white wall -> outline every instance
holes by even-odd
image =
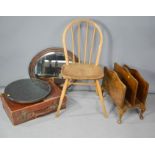
[[[62,33],[65,27],[70,20],[76,17],[0,17],[0,86],[4,86],[17,79],[29,77],[28,72],[28,67],[29,63],[34,55],[40,51],[48,47],[62,47],[61,39]],[[140,70],[143,75],[150,83],[150,91],[155,93],[155,67],[154,69],[155,63],[155,17],[89,17],[99,23],[103,30],[104,36],[104,44],[103,51],[100,62],[102,64],[112,67],[113,62],[117,62],[121,64],[125,63],[133,66]]]

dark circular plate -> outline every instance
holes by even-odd
[[[22,80],[18,80],[14,82],[13,82],[6,87],[4,91],[4,92],[8,99],[15,102],[24,104],[33,103],[43,100],[44,98],[48,96],[51,91],[51,86],[46,82],[41,80],[35,79],[20,79]]]

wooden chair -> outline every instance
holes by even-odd
[[[99,26],[93,21],[86,19],[76,19],[78,20],[73,20],[65,29],[63,35],[63,41],[64,51],[66,62],[65,66],[64,64],[61,71],[62,75],[65,80],[60,99],[56,114],[56,116],[60,116],[60,111],[66,91],[68,86],[73,85],[80,85],[95,86],[96,88],[96,92],[100,99],[101,104],[103,113],[105,117],[108,117],[108,113],[107,113],[102,92],[101,87],[99,83],[99,80],[103,78],[104,74],[103,70],[99,65],[99,60],[102,48],[103,40],[102,32]],[[70,64],[69,61],[68,57],[67,48],[69,45],[67,44],[68,38],[67,38],[70,34],[70,42],[73,54],[73,63]],[[73,80],[91,80],[94,82],[87,82],[89,83],[83,82],[73,82]],[[75,50],[78,54],[78,62],[75,62]],[[94,63],[92,63],[93,55],[93,53],[97,53],[95,59],[96,59]],[[94,45],[95,45],[97,44],[97,52],[94,51]],[[85,36],[83,41],[81,40],[82,32],[83,32],[84,36]],[[95,41],[95,37],[96,39],[98,35],[98,44]],[[92,37],[90,38],[89,36],[90,32]],[[82,48],[82,42],[83,44],[83,50],[81,50]],[[89,50],[89,54],[88,56],[88,52]]]

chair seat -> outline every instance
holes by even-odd
[[[94,64],[86,64],[72,63],[74,64],[65,65],[67,64],[63,65],[62,70],[61,72],[63,77],[66,79],[66,78],[70,79],[85,80],[92,80],[99,79],[103,78],[104,75],[103,70],[99,65],[97,66]]]

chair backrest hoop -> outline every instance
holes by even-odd
[[[102,32],[100,28],[94,21],[87,19],[75,19],[69,24],[68,24],[63,33],[63,37],[62,39],[64,48],[64,52],[66,61],[66,64],[69,65],[69,62],[67,50],[67,44],[66,42],[67,34],[70,30],[71,34],[72,40],[72,50],[71,50],[73,53],[73,61],[75,60],[75,56],[74,58],[75,52],[75,46],[74,35],[73,26],[76,25],[78,29],[77,31],[78,35],[77,34],[78,40],[77,39],[78,49],[78,57],[79,63],[81,63],[80,56],[80,47],[81,29],[80,27],[81,23],[85,23],[86,25],[85,39],[84,52],[84,58],[83,63],[86,63],[87,46],[88,42],[88,36],[89,26],[93,26],[94,30],[93,31],[92,39],[89,57],[89,62],[90,64],[92,59],[92,55],[94,44],[95,35],[98,31],[99,37],[99,41],[97,54],[96,58],[95,65],[98,65],[101,52],[103,41],[103,37]]]

